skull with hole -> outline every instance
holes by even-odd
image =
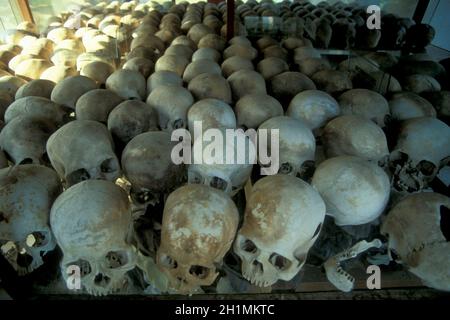
[[[97,88],[96,82],[89,78],[84,76],[70,76],[61,81],[57,83],[52,92],[51,96],[51,100],[61,105],[69,108],[75,110],[77,100],[85,93],[89,91]]]
[[[306,90],[296,95],[290,102],[286,115],[290,117],[304,121],[308,126],[316,135],[320,135],[320,129],[330,120],[340,115],[340,106],[334,98],[325,92],[317,90]]]
[[[279,280],[290,281],[301,269],[305,263],[308,252],[318,237],[325,217],[325,204],[318,192],[305,182],[295,177],[283,175],[275,175],[265,177],[257,181],[251,191],[245,210],[244,222],[236,237],[233,250],[242,259],[242,275],[253,284],[262,287],[271,286]]]
[[[279,116],[270,119],[262,123],[258,129],[258,137],[264,137],[260,132],[261,129],[270,131],[272,135],[274,130],[279,130],[279,146],[272,146],[272,139],[267,141],[267,153],[274,154],[279,151],[279,168],[278,173],[296,176],[305,179],[310,178],[314,165],[316,142],[313,133],[303,121],[285,116]],[[266,166],[267,164],[261,162],[260,158],[260,166]]]
[[[57,197],[63,190],[56,172],[49,168],[38,165],[31,164],[17,166],[0,170],[0,240],[1,252],[19,274],[24,276],[44,264],[43,257],[55,248],[56,243],[49,226],[50,208]]]
[[[147,99],[147,103],[157,112],[159,120],[159,125],[162,130],[170,133],[174,130],[187,127],[187,117],[188,111],[194,103],[194,99],[189,91],[183,87],[179,86],[159,86],[150,93]]]
[[[390,111],[388,102],[383,96],[376,92],[365,89],[352,89],[342,94],[338,99],[343,115],[358,115],[373,121],[382,128],[386,126],[390,119]]]
[[[362,158],[376,163],[382,167],[387,166],[389,157],[389,152],[386,137],[382,129],[370,120],[364,118],[359,116],[349,115],[338,117],[330,121],[324,128],[322,134],[322,138],[325,154],[328,158],[344,155],[354,156]]]
[[[447,164],[450,159],[450,127],[440,120],[430,117],[422,117],[404,121],[401,125],[400,132],[395,146],[389,157],[389,165],[393,178],[393,186],[396,190],[406,192],[414,192],[419,191],[427,187],[430,182],[435,178],[440,168]]]
[[[327,214],[333,217],[337,226],[344,226],[359,225],[369,223],[378,218],[383,212],[388,202],[390,194],[390,181],[388,176],[379,166],[364,159],[352,156],[340,156],[323,161],[317,168],[312,179],[312,186],[320,193],[327,207]]]
[[[154,131],[140,134],[133,138],[126,146],[122,154],[121,161],[125,177],[131,184],[130,194],[133,201],[137,206],[143,206],[144,210],[149,205],[155,206],[162,197],[168,194],[178,186],[179,186],[185,177],[185,167],[181,164],[175,164],[172,160],[171,154],[177,142],[171,141],[170,133]]]
[[[388,246],[391,256],[395,257],[396,261],[407,266],[408,270],[420,278],[425,285],[439,290],[450,291],[450,257],[448,253],[450,249],[450,235],[449,231],[450,211],[450,198],[437,193],[426,192],[408,195],[393,207],[381,227],[381,233],[388,237]]]
[[[237,125],[245,130],[248,128],[256,129],[265,121],[271,118],[284,115],[284,111],[282,105],[274,98],[265,94],[248,94],[238,100],[235,106],[235,111],[237,119]]]
[[[50,223],[57,242],[63,253],[63,258],[60,265],[62,275],[67,280],[69,268],[78,267],[81,275],[81,285],[90,295],[106,295],[124,288],[127,282],[126,273],[135,268],[137,252],[135,248],[128,243],[132,222],[131,208],[126,192],[112,182],[100,180],[87,180],[71,187],[58,197],[51,208]]]
[[[214,142],[220,137],[224,138],[222,146],[212,148],[210,144],[204,142],[202,137],[198,137],[194,142],[193,147],[193,160],[188,169],[188,183],[204,184],[226,192],[232,196],[236,195],[244,186],[247,181],[250,177],[254,163],[256,163],[256,147],[251,137],[247,136],[242,130],[234,131],[214,129],[214,132],[209,132],[203,138],[207,139],[214,137]],[[202,161],[197,162],[196,159],[202,159]],[[214,155],[211,153],[214,149]]]
[[[158,116],[155,110],[145,103],[140,101],[132,100],[127,100],[115,107],[109,114],[107,124],[113,138],[116,146],[122,148],[133,138],[139,134],[149,131],[159,131],[158,122]]]
[[[45,146],[47,141],[53,132],[55,132],[57,128],[56,124],[52,121],[44,118],[36,118],[25,115],[19,115],[10,120],[0,132],[0,148],[3,149],[10,161],[17,165],[20,164],[38,164],[49,165]]]
[[[119,96],[124,99],[133,100],[145,100],[146,92],[146,80],[140,72],[132,70],[125,69],[121,69],[114,72],[107,78],[106,83],[106,88],[115,92]]]
[[[92,179],[102,179],[111,181],[115,181],[120,175],[120,167],[118,159],[114,152],[114,146],[112,138],[106,126],[96,121],[88,120],[75,120],[59,128],[47,141],[47,153],[52,165],[67,187],[85,180]]]
[[[221,265],[225,255],[230,249],[236,234],[239,218],[238,211],[234,203],[227,194],[219,190],[204,185],[190,184],[177,189],[169,195],[164,208],[161,237],[161,244],[157,252],[157,264],[169,279],[169,288],[178,293],[192,293],[198,290],[202,286],[210,286],[218,276],[217,267]]]
[[[195,137],[195,134],[200,134],[211,128],[218,129],[236,129],[236,118],[232,108],[224,102],[216,99],[208,98],[199,101],[192,105],[188,112],[187,118],[188,120],[188,126],[191,136]],[[195,131],[195,122],[200,122],[201,128],[200,132]]]

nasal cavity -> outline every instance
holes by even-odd
[[[443,206],[441,206],[440,209],[440,225],[441,231],[447,241],[450,241],[450,208]]]
[[[94,279],[94,283],[99,286],[105,286],[109,283],[110,279],[108,276],[104,275],[101,273],[100,273],[96,275]]]
[[[253,264],[254,267],[256,272],[262,273],[264,272],[262,263],[258,262],[260,261],[254,260],[252,264]]]

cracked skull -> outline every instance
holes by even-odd
[[[29,273],[44,264],[43,257],[55,248],[56,244],[49,226],[50,209],[54,201],[63,190],[56,172],[49,168],[39,165],[29,164],[31,165],[20,165],[13,168],[0,169],[0,240],[1,252],[20,275]]]
[[[325,217],[325,205],[319,193],[304,181],[295,177],[283,175],[274,175],[260,179],[253,187],[245,209],[244,223],[239,231],[234,244],[234,252],[242,259],[242,275],[253,284],[262,287],[266,287],[274,284],[279,280],[289,281],[300,271],[306,260],[308,252],[318,237]]]
[[[63,258],[60,265],[63,277],[67,280],[69,267],[79,267],[82,287],[90,294],[97,295],[105,295],[121,289],[126,285],[126,273],[134,268],[136,264],[136,249],[127,242],[131,228],[132,218],[130,205],[126,192],[112,182],[103,180],[87,180],[71,187],[58,197],[51,210],[50,221],[56,240],[63,253]]]
[[[118,159],[114,152],[114,146],[111,135],[105,125],[93,120],[75,120],[63,126],[54,133],[47,141],[47,152],[52,165],[66,185],[70,186],[87,179],[102,179],[112,181],[116,180],[120,175],[120,168]]]
[[[157,253],[157,263],[169,279],[170,287],[178,293],[187,293],[195,291],[201,286],[207,286],[212,284],[218,275],[216,267],[221,264],[224,256],[230,249],[236,233],[238,224],[238,211],[232,200],[223,192],[205,185],[191,184],[180,188],[169,195],[164,208],[161,238],[161,244]]]
[[[450,291],[450,221],[450,198],[437,193],[426,192],[409,195],[394,206],[383,223],[381,232],[388,237],[388,245],[391,256],[395,257],[397,261],[406,265],[410,271],[421,279],[428,286],[440,290]]]

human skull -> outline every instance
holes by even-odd
[[[66,185],[70,186],[87,179],[101,179],[113,181],[119,177],[120,173],[119,161],[114,153],[114,145],[110,134],[105,125],[96,121],[88,120],[75,120],[59,128],[47,141],[47,153],[52,165]]]
[[[126,146],[123,152],[121,161],[124,174],[127,179],[131,184],[131,197],[137,205],[154,205],[158,203],[161,197],[169,193],[177,187],[184,178],[185,169],[182,164],[177,165],[172,160],[172,151],[176,143],[172,141],[169,133],[154,131],[140,134],[133,138]]]
[[[171,85],[167,86],[159,86],[150,93],[147,99],[147,103],[157,112],[159,119],[159,125],[162,130],[170,133],[174,130],[187,127],[187,117],[188,111],[194,103],[194,99],[192,95],[188,90],[181,86],[174,86]]]
[[[146,94],[146,80],[140,72],[132,70],[125,69],[121,69],[114,72],[107,78],[106,83],[106,88],[112,90],[119,96],[124,99],[137,100],[144,101]]]
[[[325,92],[317,90],[306,90],[296,95],[290,102],[286,115],[303,121],[307,124],[310,129],[315,131],[315,133],[327,123],[331,119],[340,115],[340,106],[334,98]]]
[[[303,121],[284,116],[278,116],[270,119],[262,123],[258,129],[258,134],[262,128],[263,129],[272,131],[279,129],[279,150],[276,150],[275,146],[272,147],[271,142],[267,144],[268,148],[268,153],[273,154],[279,151],[279,168],[278,173],[299,176],[306,179],[310,171],[314,166],[316,143],[313,133]]]
[[[397,120],[402,121],[414,118],[423,117],[436,117],[436,111],[431,103],[417,94],[410,92],[400,92],[393,95],[389,101],[389,105],[391,112],[393,118]]]
[[[194,126],[195,122],[201,122],[202,130],[204,132],[209,129],[213,128],[218,129],[232,129],[236,128],[236,118],[232,108],[224,102],[216,99],[204,99],[197,102],[189,109],[187,117],[188,121],[188,127],[192,137],[195,135]]]
[[[82,67],[80,71],[80,75],[88,77],[95,81],[98,85],[100,87],[104,88],[106,83],[107,78],[114,72],[114,67],[110,64],[103,61],[93,61],[86,64]]]
[[[408,195],[391,209],[381,227],[381,233],[388,237],[388,247],[392,257],[395,253],[397,261],[406,265],[410,271],[417,276],[428,286],[440,290],[450,291],[450,257],[449,253],[450,249],[448,224],[450,211],[450,198],[440,194],[429,192],[424,192]]]
[[[45,146],[48,139],[53,132],[57,129],[56,125],[53,121],[43,118],[36,118],[25,115],[19,115],[10,120],[0,132],[0,148],[4,150],[10,160],[15,164],[39,164],[48,165],[48,161]]]
[[[131,207],[126,192],[112,182],[99,180],[87,180],[71,187],[58,197],[51,208],[50,223],[57,242],[63,253],[63,257],[60,266],[63,277],[67,282],[69,267],[77,266],[80,270],[82,287],[90,294],[97,295],[106,295],[123,288],[126,281],[126,273],[136,267],[136,249],[127,242],[132,222]]]
[[[385,127],[390,117],[390,111],[388,102],[383,96],[376,92],[365,89],[352,89],[342,94],[338,99],[343,115],[358,115],[373,121],[381,127]]]
[[[381,167],[388,163],[389,152],[386,137],[382,129],[370,120],[359,116],[348,115],[338,117],[330,121],[323,130],[322,139],[325,153],[328,158],[343,155],[355,156],[369,160],[379,164]]]
[[[119,104],[124,100],[114,92],[110,90],[106,89],[96,89],[87,92],[80,97],[76,102],[75,115],[78,120],[93,120],[101,122],[106,124],[108,117],[109,113]]]
[[[444,166],[450,159],[450,127],[443,122],[433,117],[422,117],[404,121],[401,125],[400,132],[396,145],[390,155],[389,160],[389,164],[393,177],[393,187],[399,191],[414,192],[427,187],[437,174],[440,168]]]
[[[256,161],[256,148],[252,140],[241,131],[232,130],[231,134],[226,133],[225,130],[218,130],[214,133],[220,134],[224,139],[221,152],[214,148],[215,154],[206,151],[212,148],[208,143],[204,142],[202,137],[197,138],[194,142],[193,147],[193,160],[188,169],[188,183],[205,184],[223,191],[233,196],[244,187],[251,174],[253,165]],[[198,158],[202,159],[201,163],[195,163]]]
[[[46,98],[35,96],[29,96],[27,97],[21,98],[14,101],[7,109],[4,116],[5,122],[6,124],[16,117],[20,116],[24,116],[36,118],[43,119],[53,122],[58,125],[62,125],[68,119],[68,115],[66,111],[61,106]]]
[[[170,85],[177,86],[183,86],[183,81],[181,77],[177,74],[174,72],[164,70],[162,71],[157,71],[152,74],[147,80],[147,93],[149,94],[155,89],[159,86],[166,86]]]
[[[218,276],[216,269],[218,265],[222,264],[223,258],[230,249],[237,230],[239,217],[237,208],[228,195],[221,191],[204,185],[190,184],[177,189],[169,195],[165,204],[163,216],[161,236],[161,244],[157,252],[157,264],[169,279],[169,286],[178,293],[191,293],[199,289],[199,287],[211,285]]]
[[[325,217],[325,204],[318,192],[305,182],[295,177],[283,175],[274,175],[265,177],[257,181],[251,191],[245,210],[244,222],[236,237],[233,250],[242,259],[242,273],[245,279],[258,286],[265,287],[272,285],[279,280],[289,281],[298,273],[305,263],[308,252],[318,237]]]
[[[13,168],[0,169],[0,240],[1,252],[20,275],[29,273],[44,264],[42,257],[55,248],[56,243],[49,226],[50,209],[54,201],[63,190],[58,176],[52,169],[38,165],[20,165]]]
[[[41,79],[32,80],[32,81],[20,87],[17,91],[15,97],[16,100],[24,97],[33,96],[37,96],[46,98],[50,99],[52,91],[55,85],[53,81]]]
[[[235,106],[235,111],[237,119],[237,125],[244,129],[251,128],[256,129],[265,121],[273,117],[282,116],[284,112],[282,105],[274,98],[265,94],[248,94],[238,100]]]
[[[115,107],[109,114],[107,124],[115,143],[120,145],[123,147],[133,138],[139,134],[149,131],[159,131],[158,122],[158,117],[156,111],[147,104],[143,102],[135,100],[127,100]]]
[[[359,225],[371,222],[378,218],[383,212],[388,202],[390,194],[390,181],[388,176],[379,166],[361,158],[350,156],[340,156],[323,161],[317,168],[312,179],[312,186],[320,193],[327,207],[327,214],[333,217],[337,226]]]
[[[97,88],[97,84],[91,79],[87,77],[83,76],[71,76],[67,78],[56,84],[52,92],[51,96],[51,100],[61,105],[75,110],[77,100],[85,93],[89,91]]]

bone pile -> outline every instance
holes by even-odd
[[[366,8],[340,3],[314,5],[302,0],[277,2],[236,1],[235,36],[227,41],[227,3],[195,3],[81,2],[78,13],[64,12],[49,19],[47,30],[25,21],[9,32],[0,50],[0,252],[21,277],[48,267],[48,254],[60,248],[58,282],[71,278],[67,270],[74,267],[81,272],[81,292],[94,295],[123,294],[138,286],[139,292],[182,293],[219,292],[224,283],[232,287],[231,274],[248,287],[268,289],[294,281],[310,262],[311,253],[328,237],[326,225],[342,232],[371,226],[376,233],[353,239],[341,251],[333,250],[319,261],[331,283],[344,292],[352,290],[355,280],[340,263],[351,258],[366,264],[381,254],[390,266],[398,264],[421,279],[426,286],[450,292],[450,198],[440,179],[450,160],[450,95],[447,70],[425,52],[435,33],[430,27],[388,14],[382,15],[382,31],[365,29]],[[279,170],[277,175],[261,176],[256,174],[264,164],[248,162],[238,165],[174,164],[170,155],[177,142],[171,141],[171,132],[182,127],[191,131],[196,120],[206,129],[279,129]],[[244,25],[246,17],[280,17],[286,26],[295,25],[295,30],[284,35],[251,37]],[[317,49],[373,49],[340,58],[326,56]],[[401,57],[376,48],[404,50]],[[142,276],[140,287],[130,273],[134,272]],[[247,138],[248,147],[257,149]]]

